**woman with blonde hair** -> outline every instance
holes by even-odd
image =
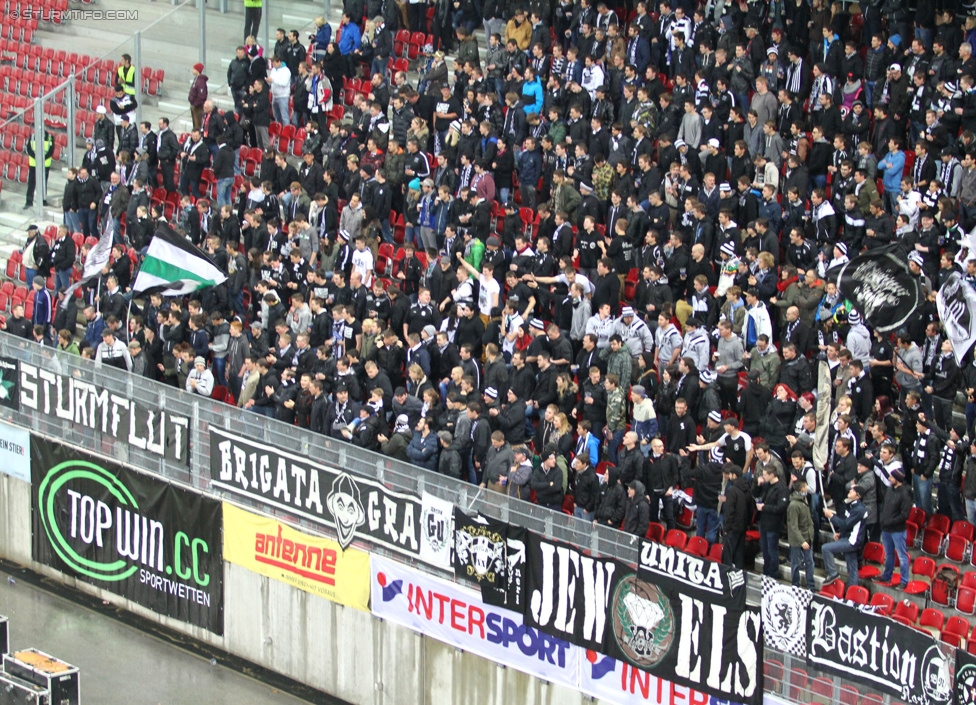
[[[569,374],[564,372],[558,374],[556,378],[557,396],[557,405],[562,414],[568,418],[573,412],[578,402],[578,387]]]

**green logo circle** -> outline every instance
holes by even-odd
[[[102,485],[116,500],[120,505],[138,509],[138,504],[128,488],[123,485],[120,480],[103,468],[95,464],[79,460],[70,460],[59,464],[49,470],[38,489],[38,510],[44,530],[52,547],[63,562],[76,572],[94,580],[115,582],[127,579],[138,570],[138,566],[121,559],[111,562],[101,562],[89,560],[77,552],[63,534],[57,520],[55,501],[66,484],[75,480],[87,480]]]

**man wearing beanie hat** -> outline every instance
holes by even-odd
[[[410,427],[409,417],[402,413],[396,416],[392,432],[388,438],[385,434],[378,435],[383,455],[401,460],[405,462],[410,462],[406,454],[406,449],[412,439],[413,433]]]
[[[204,66],[202,63],[198,63],[193,66],[192,71],[193,79],[188,97],[194,130],[199,130],[202,123],[203,108],[208,96],[208,89],[207,85],[208,77],[203,74]]]
[[[889,476],[891,486],[885,493],[879,516],[881,537],[885,552],[885,563],[884,570],[875,580],[880,583],[892,583],[895,556],[898,555],[900,574],[900,588],[904,589],[907,585],[909,577],[909,559],[906,546],[906,526],[913,504],[910,488],[906,485],[904,472],[900,469],[895,469]]]
[[[835,561],[835,555],[844,555],[847,567],[849,585],[858,585],[858,557],[866,537],[866,508],[861,500],[862,488],[854,484],[849,486],[845,500],[846,514],[842,516],[835,511],[828,509],[823,510],[825,516],[830,522],[834,532],[834,541],[823,545],[822,550],[824,564],[827,575],[823,583],[823,588],[837,581],[839,577]]]
[[[214,387],[214,376],[207,366],[206,359],[201,356],[197,356],[194,360],[193,368],[189,371],[186,380],[186,391],[192,393],[198,394],[205,397],[211,397]]]

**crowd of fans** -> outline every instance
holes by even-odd
[[[969,354],[960,367],[939,323],[934,294],[948,275],[959,270],[976,287],[976,256],[965,233],[976,224],[976,20],[951,3],[919,3],[913,19],[904,0],[864,3],[853,17],[840,2],[679,2],[611,9],[601,2],[436,1],[430,26],[424,4],[347,0],[337,36],[322,18],[308,53],[296,32],[279,31],[269,58],[250,36],[226,71],[237,111],[221,114],[203,94],[195,130],[181,146],[165,122],[141,125],[134,170],[112,155],[110,128],[97,133],[90,162],[73,179],[80,205],[117,227],[119,245],[82,311],[88,325],[76,346],[73,308],[34,307],[34,327],[15,310],[5,329],[62,347],[205,396],[219,393],[242,408],[518,498],[643,536],[652,521],[671,527],[694,505],[698,535],[724,543],[724,561],[742,566],[747,532],[758,519],[764,573],[778,575],[780,537],[790,543],[794,584],[813,585],[813,550],[822,551],[828,582],[837,579],[835,559],[842,556],[856,585],[858,555],[867,539],[885,543],[888,581],[897,557],[906,583],[905,523],[912,506],[976,522],[976,369]],[[142,251],[166,211],[147,192],[159,169],[170,192],[178,159],[183,200],[169,221],[227,272],[228,282],[183,299],[131,301],[129,247]],[[873,332],[825,274],[838,264],[881,247],[894,247],[923,286],[924,302],[901,331]],[[34,236],[23,252],[25,266],[65,287],[74,261],[70,229],[63,227],[49,254]],[[441,48],[425,56],[418,86],[388,68],[399,28],[432,33]],[[830,390],[827,464],[813,466],[820,361],[825,361]],[[306,129],[300,163],[270,144],[272,120]],[[261,147],[265,157],[232,200],[241,147]],[[213,168],[218,202],[199,196],[206,166]],[[97,235],[96,217],[84,217],[81,231]],[[960,390],[966,394],[964,415],[953,411]],[[483,23],[488,50],[473,36]]]

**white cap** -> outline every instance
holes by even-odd
[[[902,68],[900,64],[896,63],[893,63],[889,68],[890,71],[902,71]]]
[[[707,143],[709,147],[719,148],[720,146],[720,141],[716,138],[710,138]]]
[[[96,109],[96,113],[101,114],[107,114],[107,110],[106,109],[103,105],[99,105]]]

